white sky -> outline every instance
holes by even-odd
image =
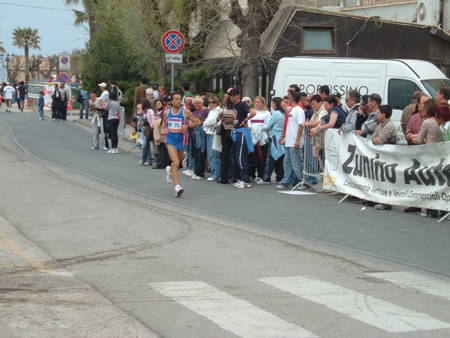
[[[86,28],[73,26],[75,15],[71,9],[84,10],[80,0],[80,5],[68,8],[64,4],[65,0],[0,0],[0,40],[8,53],[23,55],[23,50],[12,45],[12,32],[16,27],[38,29],[38,33],[41,38],[41,50],[30,50],[30,55],[35,54],[41,54],[44,56],[56,54],[63,52],[71,52],[74,48],[83,49],[89,37]]]

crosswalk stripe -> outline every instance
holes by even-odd
[[[207,318],[222,328],[242,337],[249,338],[276,338],[280,337],[291,338],[316,337],[316,335],[294,324],[288,322],[249,303],[249,302],[239,299],[217,289],[201,281],[185,281],[181,282],[149,283],[150,288],[172,299],[193,311]]]
[[[416,273],[412,272],[403,271],[399,272],[391,272],[369,273],[365,274],[373,277],[385,280],[405,288],[413,288],[424,292],[433,295],[448,299],[450,300],[450,282],[440,279],[427,276],[423,274]]]
[[[348,315],[352,318],[392,333],[406,332],[426,330],[450,328],[450,324],[431,317],[423,313],[419,313],[373,297],[333,284],[306,277],[282,277],[280,278],[266,278],[260,279],[260,281],[277,288],[316,303],[324,305],[333,310]]]

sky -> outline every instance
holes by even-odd
[[[71,9],[83,11],[82,0],[78,6],[65,7],[65,0],[0,0],[0,40],[8,53],[22,55],[24,54],[23,50],[12,45],[12,30],[18,27],[23,28],[31,27],[33,29],[38,29],[38,33],[41,38],[41,50],[30,50],[30,55],[35,54],[41,54],[44,56],[63,53],[61,52],[71,52],[74,48],[83,49],[89,38],[88,31],[83,27],[74,27],[75,15]]]

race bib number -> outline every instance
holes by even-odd
[[[168,121],[168,127],[169,131],[174,132],[181,132],[182,126],[182,119],[180,118],[169,118]]]

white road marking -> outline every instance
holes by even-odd
[[[217,289],[201,281],[186,281],[180,282],[152,283],[148,284],[151,288],[183,305],[189,309],[207,318],[222,328],[242,337],[251,338],[289,338],[316,337],[316,335],[294,324],[288,322],[249,303],[249,302],[239,299]]]
[[[395,284],[401,287],[408,288],[413,288],[424,292],[433,295],[445,298],[450,300],[450,282],[440,279],[426,276],[422,274],[412,272],[408,272],[393,272],[371,273],[367,273],[369,276],[385,280]]]
[[[373,297],[333,284],[305,277],[283,277],[279,278],[268,278],[260,279],[260,281],[282,290],[316,303],[324,305],[333,310],[350,316],[350,317],[389,332],[395,333],[450,328],[450,324],[431,317],[423,313],[419,313]]]

